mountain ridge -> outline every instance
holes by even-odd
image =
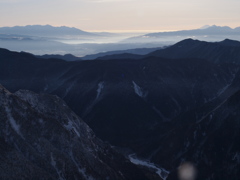
[[[53,26],[49,25],[26,25],[28,26],[23,26],[5,27],[0,27],[0,33],[3,34],[12,34],[37,36],[49,37],[62,36],[99,36],[99,35],[81,30],[73,27],[62,26],[58,27]]]
[[[97,138],[92,131],[76,114],[71,111],[63,100],[56,96],[44,94],[37,94],[28,90],[19,90],[13,94],[0,85],[0,127],[1,125],[0,134],[1,135],[0,142],[1,161],[0,164],[0,177],[5,179],[17,179],[20,177],[26,179],[104,179],[148,179],[139,169],[109,146]]]
[[[233,63],[240,64],[240,42],[227,39],[224,40],[219,42],[209,42],[197,40],[190,39],[186,39],[184,40],[179,42],[167,48],[162,50],[158,50],[149,54],[148,55],[160,57],[171,58],[190,58],[192,57],[206,59],[215,63]]]
[[[210,60],[217,54],[221,55],[222,51],[219,47],[230,48],[238,48],[238,43],[227,40],[219,43],[209,43],[188,39],[175,45],[175,47],[167,51],[168,55],[175,54],[173,50],[179,50],[179,45],[186,47],[182,58],[164,58],[151,55],[137,60],[133,59],[121,59],[68,62],[60,60],[50,61],[7,51],[2,55],[0,50],[0,82],[13,92],[22,88],[40,92],[55,94],[64,99],[77,114],[83,118],[98,136],[114,145],[129,149],[139,157],[150,161],[170,171],[169,180],[176,179],[174,175],[179,165],[184,161],[191,161],[199,171],[199,179],[220,179],[219,177],[238,179],[239,175],[239,162],[232,158],[238,159],[239,145],[236,134],[239,121],[238,103],[240,85],[239,80],[240,76],[239,65],[230,61],[223,63],[218,61]],[[217,47],[213,54],[209,54],[208,59],[189,57],[189,52],[196,47]],[[228,142],[232,143],[234,149],[229,148]],[[190,55],[195,55],[200,53],[190,53]],[[196,130],[196,140],[193,139]],[[213,168],[213,163],[217,168]],[[234,131],[230,130],[235,127]]]
[[[201,29],[183,30],[176,31],[162,32],[150,33],[139,36],[133,37],[123,40],[123,42],[134,43],[135,42],[141,43],[145,43],[161,41],[170,41],[175,43],[182,40],[190,37],[193,38],[201,40],[215,41],[219,41],[225,38],[235,39],[240,40],[239,38],[240,32],[240,27],[237,27],[233,29],[227,26],[218,26],[214,25],[206,28]],[[177,40],[173,40],[173,38],[175,39]]]
[[[215,33],[215,35],[220,34],[226,34],[230,32],[233,32],[240,33],[239,30],[240,27],[232,28],[231,28],[227,26],[220,26],[212,25],[214,26],[210,26],[204,29],[199,29],[187,30],[173,31],[167,32],[151,33],[144,35],[147,36],[157,36],[169,34],[174,35],[181,35],[186,34],[190,36],[195,35],[199,35],[199,34],[203,35],[207,35],[209,33]]]
[[[179,58],[198,58],[207,60],[216,63],[233,63],[240,64],[240,41],[233,40],[229,39],[226,39],[222,41],[216,42],[210,42],[198,40],[190,38],[189,38],[178,42],[170,46],[157,50],[145,55],[123,54],[117,54],[104,56],[97,58],[102,60],[111,59],[142,59],[150,56],[174,59]]]

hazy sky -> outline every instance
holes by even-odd
[[[198,28],[204,25],[211,25],[215,24],[221,26],[226,25],[232,27],[240,26],[240,0],[0,0],[0,26],[30,25],[37,24],[43,25],[48,24],[56,26],[67,26],[76,27],[83,30],[90,31],[142,31],[161,31],[172,30],[193,29]]]

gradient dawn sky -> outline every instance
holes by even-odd
[[[44,25],[49,24],[55,26],[66,26],[75,27],[87,31],[166,31],[171,30],[194,29],[198,28],[204,25],[210,25],[229,26],[233,28],[240,26],[240,0],[0,0],[0,26],[32,25],[37,24]]]

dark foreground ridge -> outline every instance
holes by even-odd
[[[104,143],[96,137],[90,128],[74,113],[69,109],[65,102],[56,96],[41,94],[36,94],[30,91],[24,90],[20,90],[13,94],[8,91],[4,87],[0,86],[0,160],[0,178],[5,179],[87,179],[148,179],[143,173],[126,159],[115,151],[109,145]]]

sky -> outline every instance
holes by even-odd
[[[42,25],[64,26],[75,27],[87,31],[129,32],[128,31],[144,32],[167,31],[199,28],[205,25],[229,26],[233,28],[240,26],[240,0],[0,0],[0,27],[7,26],[14,26],[18,25],[22,26],[27,25],[33,25],[37,24]]]

